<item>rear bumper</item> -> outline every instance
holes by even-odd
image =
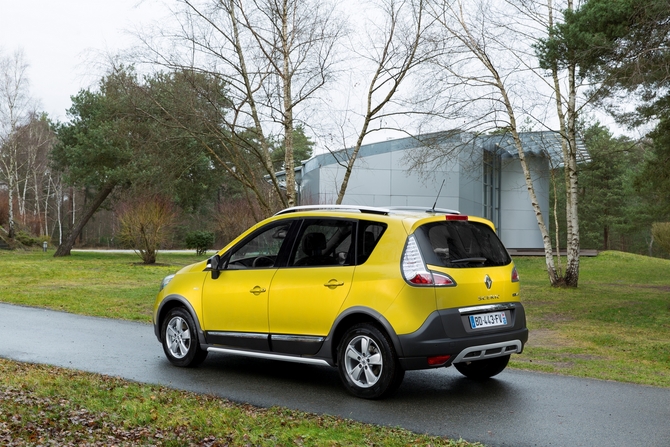
[[[450,365],[457,362],[478,360],[507,355],[514,353],[521,353],[528,338],[528,331],[526,327],[525,312],[521,303],[507,303],[500,305],[509,311],[508,325],[486,329],[472,330],[468,324],[467,313],[477,313],[477,308],[440,310],[432,313],[421,327],[413,333],[398,336],[402,351],[398,361],[405,370],[424,369]],[[428,357],[450,356],[446,362],[435,365],[428,364]]]

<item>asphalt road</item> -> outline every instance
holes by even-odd
[[[314,413],[329,414],[371,423],[403,427],[413,431],[481,442],[489,446],[627,446],[670,447],[670,389],[666,389],[511,370],[507,370],[487,383],[475,383],[461,377],[453,368],[408,372],[398,394],[384,401],[366,401],[349,396],[340,384],[337,371],[333,368],[295,364],[212,353],[202,366],[196,369],[182,369],[171,366],[165,358],[151,326],[146,324],[82,316],[40,309],[0,304],[0,357],[26,362],[44,363],[219,396],[260,406],[282,406]]]

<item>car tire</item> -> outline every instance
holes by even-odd
[[[177,307],[170,310],[163,321],[162,328],[162,343],[165,354],[168,359],[173,365],[181,367],[191,367],[196,366],[203,362],[209,353],[200,347],[194,321],[190,313],[184,307]]]
[[[338,349],[338,368],[341,380],[348,392],[357,397],[371,399],[378,399],[388,396],[397,390],[404,377],[404,371],[400,366],[391,343],[387,336],[372,324],[362,323],[350,327],[341,340]]]
[[[475,380],[484,380],[494,376],[502,372],[506,367],[510,359],[510,355],[468,362],[456,363],[453,365],[460,373],[469,378]]]

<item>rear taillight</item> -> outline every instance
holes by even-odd
[[[449,276],[445,274],[433,272],[431,272],[433,277],[434,283],[437,286],[455,286],[456,284],[454,280]]]
[[[516,267],[514,267],[511,276],[511,281],[514,282],[519,282],[519,275],[517,270]]]
[[[455,281],[448,275],[442,273],[432,272],[428,270],[424,262],[414,235],[410,235],[407,241],[401,267],[404,278],[409,284],[417,286],[434,286],[447,287],[456,285]]]
[[[428,285],[432,284],[432,275],[427,271],[417,243],[414,236],[410,235],[407,241],[402,261],[402,272],[406,281],[412,284],[419,285]]]
[[[417,273],[415,276],[408,280],[409,283],[415,285],[433,285],[433,278],[430,272],[423,272],[421,273]]]

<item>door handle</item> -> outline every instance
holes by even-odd
[[[344,284],[344,282],[336,280],[337,279],[331,279],[330,281],[324,284],[324,286],[329,288],[331,289],[335,289],[336,287],[343,286]]]
[[[259,286],[256,286],[250,290],[250,294],[251,293],[257,296],[264,292],[266,292],[266,289]]]

